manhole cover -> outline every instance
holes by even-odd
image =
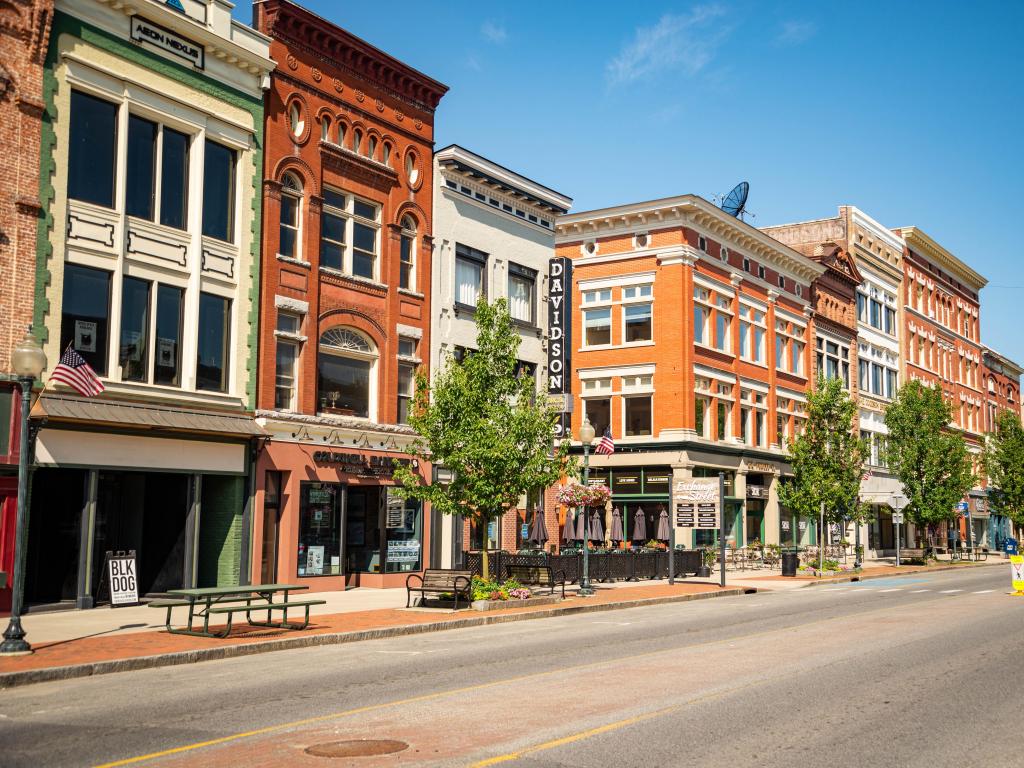
[[[408,748],[408,743],[396,740],[342,740],[344,741],[329,742],[312,745],[304,749],[306,753],[314,756],[332,758],[374,756],[396,753]]]

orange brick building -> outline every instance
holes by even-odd
[[[393,492],[392,466],[413,434],[404,423],[415,367],[429,359],[433,119],[445,86],[288,0],[268,0],[255,5],[255,26],[272,38],[271,57],[278,63],[266,101],[262,276],[257,417],[271,437],[258,456],[254,532],[253,580],[307,582],[313,590],[338,590],[346,585],[397,586],[429,560],[432,522],[415,501],[404,502]]]
[[[997,415],[1006,409],[1022,419],[1021,394],[1021,377],[1024,372],[1024,368],[1008,358],[983,345],[982,366],[982,379],[985,401],[985,432],[995,431]],[[1004,540],[1013,534],[1011,520],[988,507],[987,499],[979,499],[977,504],[990,513],[986,532],[987,539],[982,539],[978,542],[997,549],[1001,549]]]
[[[576,436],[585,413],[600,435],[608,427],[616,442],[616,454],[591,458],[591,477],[610,483],[613,503],[622,513],[628,539],[632,539],[638,511],[645,517],[648,536],[654,533],[661,510],[670,506],[673,486],[687,478],[726,476],[726,540],[739,547],[755,539],[775,544],[800,531],[804,542],[815,539],[811,522],[794,520],[778,503],[778,483],[789,471],[783,448],[801,428],[814,359],[815,325],[811,286],[827,272],[824,266],[696,196],[688,195],[563,216],[557,222],[556,255],[572,260],[571,335],[573,411],[570,430]],[[711,543],[713,531],[679,528],[676,542],[690,546]]]

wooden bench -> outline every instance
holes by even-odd
[[[406,580],[407,598],[406,608],[410,607],[411,595],[414,591],[419,593],[421,605],[427,594],[440,595],[450,594],[454,596],[454,607],[457,611],[460,594],[469,603],[472,599],[472,584],[473,572],[466,570],[442,569],[426,569],[421,576],[417,574],[411,574]],[[419,579],[419,586],[413,586],[413,579]]]
[[[901,560],[905,559],[910,560],[926,560],[929,550],[928,548],[901,548],[899,551]]]
[[[229,605],[218,605],[207,610],[208,615],[227,615],[227,625],[219,636],[226,637],[231,631],[234,613],[245,613],[247,623],[254,626],[281,628],[296,630],[304,629],[309,625],[310,606],[326,604],[326,600],[310,599],[311,600],[291,601],[274,603],[270,602],[252,603]],[[287,611],[296,608],[304,608],[304,621],[300,624],[288,622]],[[251,618],[251,613],[267,611],[267,621],[256,621]],[[273,611],[282,611],[282,621],[274,624],[271,620]]]
[[[565,578],[564,571],[555,572],[549,565],[519,565],[511,564],[506,567],[508,577],[524,585],[535,585],[550,588],[550,594],[554,594],[555,587],[560,585],[562,590],[562,597],[565,598]]]

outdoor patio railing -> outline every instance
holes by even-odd
[[[603,582],[622,580],[663,579],[668,577],[669,551],[647,552],[624,551],[611,553],[589,553],[589,574],[592,581]],[[542,562],[556,571],[563,571],[567,582],[578,583],[582,573],[582,553],[554,554],[539,552],[535,554],[521,554],[502,551],[489,551],[489,565],[491,573],[502,579],[507,578],[507,570],[510,565],[529,566]],[[675,576],[695,575],[701,566],[702,550],[674,550]],[[466,568],[478,575],[482,575],[482,554],[478,551],[464,553]]]

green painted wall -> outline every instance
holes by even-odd
[[[234,476],[204,475],[202,483],[202,502],[199,524],[198,571],[198,587],[227,586],[237,586],[240,580],[243,499],[245,478]]]

